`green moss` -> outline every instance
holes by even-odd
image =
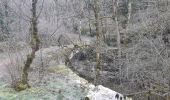
[[[31,85],[25,84],[21,81],[20,81],[16,84],[15,89],[16,91],[20,91],[24,90],[31,87],[29,86]]]

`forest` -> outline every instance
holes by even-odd
[[[170,0],[0,0],[0,100],[170,100]]]

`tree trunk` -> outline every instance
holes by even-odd
[[[31,45],[32,51],[30,55],[27,55],[27,59],[23,69],[21,80],[17,83],[15,88],[19,91],[24,90],[30,87],[28,81],[28,71],[35,57],[36,50],[37,52],[39,49],[40,41],[38,35],[37,23],[36,8],[37,0],[32,0],[32,10],[31,8],[32,15],[31,26],[30,30],[31,36]]]
[[[128,36],[127,38],[129,27],[129,23],[131,18],[132,8],[132,4],[131,0],[129,0],[128,3],[128,14],[126,15],[128,15],[126,27],[126,31],[124,35],[125,35],[124,42],[124,44],[125,50],[128,46]],[[129,69],[127,64],[126,73],[126,78],[129,79],[129,75],[128,77],[129,73]],[[127,63],[129,60],[128,56],[128,52],[126,52],[126,59]]]
[[[117,37],[117,41],[118,55],[118,64],[119,72],[120,76],[122,72],[121,71],[121,66],[120,64],[121,60],[120,62],[121,58],[121,48],[120,35],[119,27],[118,16],[118,12],[117,14],[118,10],[117,11],[119,4],[119,0],[113,0],[113,13],[116,24],[116,29]]]
[[[128,45],[128,40],[127,36],[129,28],[128,25],[129,27],[129,23],[131,18],[132,8],[132,4],[131,0],[129,0],[128,3],[128,15],[127,13],[128,17],[127,18],[126,31],[124,35],[125,35],[124,44],[126,48]]]
[[[81,37],[82,25],[82,20],[84,16],[83,7],[83,3],[84,2],[80,1],[80,12],[79,25],[79,41],[81,42],[82,41]]]
[[[91,36],[92,33],[91,24],[90,17],[88,19],[89,24],[88,22],[89,26],[89,30]],[[89,17],[91,15],[90,10],[89,11],[90,7],[88,5],[88,11]]]
[[[95,74],[95,78],[94,83],[95,85],[99,84],[99,79],[101,67],[100,62],[100,48],[101,38],[100,34],[101,36],[100,29],[100,22],[99,15],[100,17],[99,12],[99,0],[94,0],[94,8],[95,20],[96,34],[97,41],[96,42],[96,59]]]
[[[79,25],[79,41],[81,42],[82,41],[81,38],[81,33],[82,29],[81,24],[82,26],[82,21],[80,17],[79,23],[80,27]]]

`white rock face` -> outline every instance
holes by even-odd
[[[89,91],[86,97],[87,100],[133,100],[130,98],[126,97],[119,93],[111,90],[111,89],[104,87],[100,85],[98,86],[97,86],[93,89]]]

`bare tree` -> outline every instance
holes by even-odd
[[[31,36],[31,45],[32,51],[30,55],[27,55],[27,59],[24,67],[23,70],[22,76],[20,82],[17,83],[15,88],[19,91],[24,90],[30,87],[29,83],[28,82],[28,71],[30,67],[30,66],[32,63],[35,57],[36,50],[37,52],[39,49],[40,42],[38,34],[37,21],[37,16],[36,12],[37,8],[36,9],[37,1],[39,0],[32,0],[32,10],[31,8],[32,15],[32,19],[30,24],[31,24],[30,30]]]

